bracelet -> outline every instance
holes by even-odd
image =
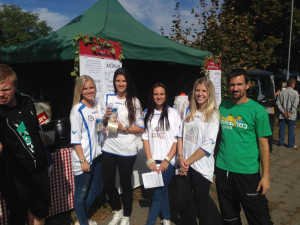
[[[178,157],[183,157],[183,154],[178,154],[177,157],[180,158]]]
[[[156,161],[152,158],[151,158],[147,161],[146,162],[147,167],[151,167],[149,166],[154,162]]]
[[[126,131],[122,131],[124,132],[122,133],[129,134],[129,129],[130,128],[126,127]]]
[[[168,162],[169,164],[171,160],[167,155],[164,160]]]

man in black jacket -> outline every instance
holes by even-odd
[[[0,64],[0,157],[0,190],[7,204],[10,213],[9,224],[14,225],[23,225],[27,224],[29,208],[30,209],[29,224],[44,224],[44,218],[48,215],[50,200],[50,184],[47,169],[47,161],[44,149],[44,145],[42,139],[42,133],[38,122],[34,105],[29,97],[16,92],[17,82],[17,77],[12,68],[4,64]]]

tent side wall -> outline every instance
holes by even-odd
[[[16,71],[18,78],[18,91],[30,95],[33,99],[40,100],[42,91],[43,98],[51,103],[52,113],[52,119],[68,118],[71,108],[73,96],[73,91],[75,83],[75,78],[70,76],[70,74],[73,69],[73,61],[66,61],[62,62],[33,63],[19,64],[9,64]],[[154,83],[159,81],[164,83],[167,87],[169,95],[169,103],[171,107],[173,105],[174,97],[183,91],[187,94],[192,89],[194,81],[200,76],[200,67],[181,64],[161,62],[155,62],[135,60],[125,60],[122,65],[129,70],[136,87],[138,96],[142,102],[143,108],[147,108],[149,91]]]

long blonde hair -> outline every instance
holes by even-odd
[[[207,122],[211,122],[213,118],[214,113],[216,113],[218,118],[219,116],[219,112],[218,107],[216,103],[214,86],[211,80],[205,77],[201,77],[203,78],[200,78],[195,81],[192,93],[190,109],[187,116],[185,120],[189,122],[194,120],[197,109],[198,104],[195,99],[195,91],[196,87],[198,84],[202,84],[206,86],[208,98],[205,109],[202,113],[203,117],[202,116],[202,121]]]
[[[72,108],[81,101],[82,97],[82,93],[85,83],[89,81],[92,81],[95,87],[95,92],[96,90],[97,92],[95,83],[93,79],[93,78],[87,75],[82,75],[77,79],[74,90],[74,94]],[[95,98],[94,101],[95,103]]]

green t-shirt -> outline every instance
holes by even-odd
[[[259,170],[259,153],[258,138],[268,136],[272,134],[269,123],[268,115],[264,107],[263,107],[251,99],[247,102],[242,104],[234,104],[230,99],[222,102],[220,106],[221,120],[221,139],[219,151],[217,157],[217,167],[232,172],[250,174],[257,173]]]

